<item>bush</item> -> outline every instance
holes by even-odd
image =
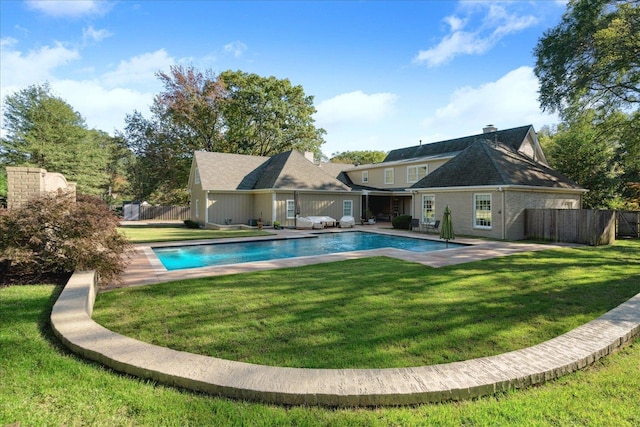
[[[392,225],[394,229],[410,229],[411,227],[411,222],[412,216],[408,215],[400,215],[392,219]]]
[[[66,196],[44,195],[31,200],[21,208],[4,211],[0,215],[0,260],[10,265],[8,276],[14,281],[22,283],[36,282],[46,279],[68,275],[77,270],[97,270],[101,284],[120,283],[120,275],[129,261],[123,256],[131,244],[117,231],[119,220],[104,202],[92,196],[78,195],[75,203]]]
[[[191,229],[195,229],[200,228],[200,225],[196,222],[189,219],[185,219],[187,220],[184,220],[184,224],[187,228]]]

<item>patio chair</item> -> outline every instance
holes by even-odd
[[[440,220],[437,220],[433,223],[427,223],[426,226],[426,232],[432,231],[434,232],[438,232],[439,230]]]
[[[411,221],[411,231],[412,231],[416,228],[420,229],[420,223],[418,218],[412,218]]]

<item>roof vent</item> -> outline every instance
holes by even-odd
[[[483,128],[483,133],[490,133],[495,132],[499,129],[492,124],[490,124]]]

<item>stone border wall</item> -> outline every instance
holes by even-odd
[[[407,368],[373,369],[307,369],[272,367],[232,361],[178,351],[141,342],[115,333],[94,322],[91,317],[97,290],[95,271],[74,273],[53,307],[51,321],[54,332],[64,344],[81,356],[100,362],[118,371],[170,385],[227,397],[290,405],[316,405],[348,407],[390,405],[406,405],[467,399],[542,383],[583,368],[621,348],[640,333],[640,293],[601,317],[563,335],[535,346],[499,355],[446,364]]]

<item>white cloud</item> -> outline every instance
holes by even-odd
[[[521,31],[536,24],[539,20],[533,15],[519,15],[515,13],[509,13],[504,5],[488,2],[490,3],[475,3],[464,8],[463,13],[467,14],[465,18],[454,15],[444,18],[444,22],[448,25],[449,33],[443,37],[437,45],[425,50],[420,50],[413,60],[414,63],[427,65],[433,67],[445,64],[461,54],[482,54],[488,51],[507,35]],[[471,19],[479,10],[484,15],[479,19]],[[480,22],[474,26],[470,22]]]
[[[69,49],[57,42],[54,46],[44,46],[36,50],[30,51],[25,54],[21,51],[16,49],[17,43],[16,39],[6,38],[0,41],[1,56],[0,67],[0,73],[2,76],[2,92],[3,96],[14,90],[23,88],[29,85],[40,83],[53,79],[53,71],[57,68],[68,64],[80,58],[79,52],[74,49]]]
[[[390,93],[377,93],[368,95],[361,91],[356,91],[345,93],[319,103],[315,117],[317,124],[321,127],[326,127],[344,124],[348,124],[357,125],[364,122],[370,122],[382,119],[392,114],[394,110],[394,105],[397,99],[397,95]]]
[[[146,53],[120,62],[115,70],[107,73],[102,78],[103,82],[106,86],[113,87],[127,84],[148,82],[151,80],[157,80],[155,73],[159,71],[166,71],[169,67],[175,63],[174,58],[170,57],[164,49],[160,49],[154,52]]]
[[[71,50],[58,43],[53,46],[45,46],[39,49],[25,53],[16,49],[18,42],[11,38],[0,39],[0,72],[2,76],[0,92],[4,97],[34,84],[50,83],[53,94],[63,99],[84,117],[89,128],[95,128],[111,133],[116,129],[123,129],[125,115],[137,110],[147,115],[155,93],[160,89],[160,84],[154,73],[159,70],[166,69],[175,62],[163,49],[121,61],[115,70],[92,79],[84,80],[74,80],[58,77],[56,72],[58,68],[80,59],[80,53],[76,50]],[[93,68],[81,67],[82,73],[93,73]],[[0,117],[0,128],[2,125],[2,117]]]
[[[455,56],[462,54],[481,54],[487,51],[493,46],[489,40],[480,38],[477,33],[472,33],[461,31],[457,31],[445,37],[444,37],[436,47],[426,50],[421,50],[414,59],[414,63],[427,63],[430,67],[441,65],[447,63]]]
[[[87,28],[83,28],[83,38],[84,42],[100,42],[106,38],[110,37],[113,34],[107,30],[104,29],[98,30],[92,27],[94,26],[90,26]]]
[[[28,0],[26,3],[28,7],[32,9],[53,17],[63,17],[76,18],[89,15],[102,15],[108,12],[112,6],[111,2],[99,0]]]
[[[102,130],[111,134],[116,130],[123,130],[125,116],[137,110],[147,117],[149,116],[149,108],[153,102],[154,92],[142,92],[127,88],[120,87],[108,89],[101,85],[100,81],[95,80],[85,81],[63,80],[52,83],[52,90],[82,115],[86,122],[88,128]]]
[[[247,49],[247,45],[244,43],[240,41],[236,41],[229,43],[224,46],[224,52],[232,55],[237,58],[243,55],[243,54]]]
[[[423,125],[429,134],[425,141],[431,141],[481,133],[483,126],[491,123],[500,128],[506,128],[531,124],[538,130],[545,124],[553,124],[558,122],[557,116],[543,113],[540,109],[537,99],[538,82],[531,67],[523,66],[508,73],[496,81],[483,84],[478,87],[465,87],[457,89],[451,96],[448,104],[436,110],[435,114],[425,119]]]

